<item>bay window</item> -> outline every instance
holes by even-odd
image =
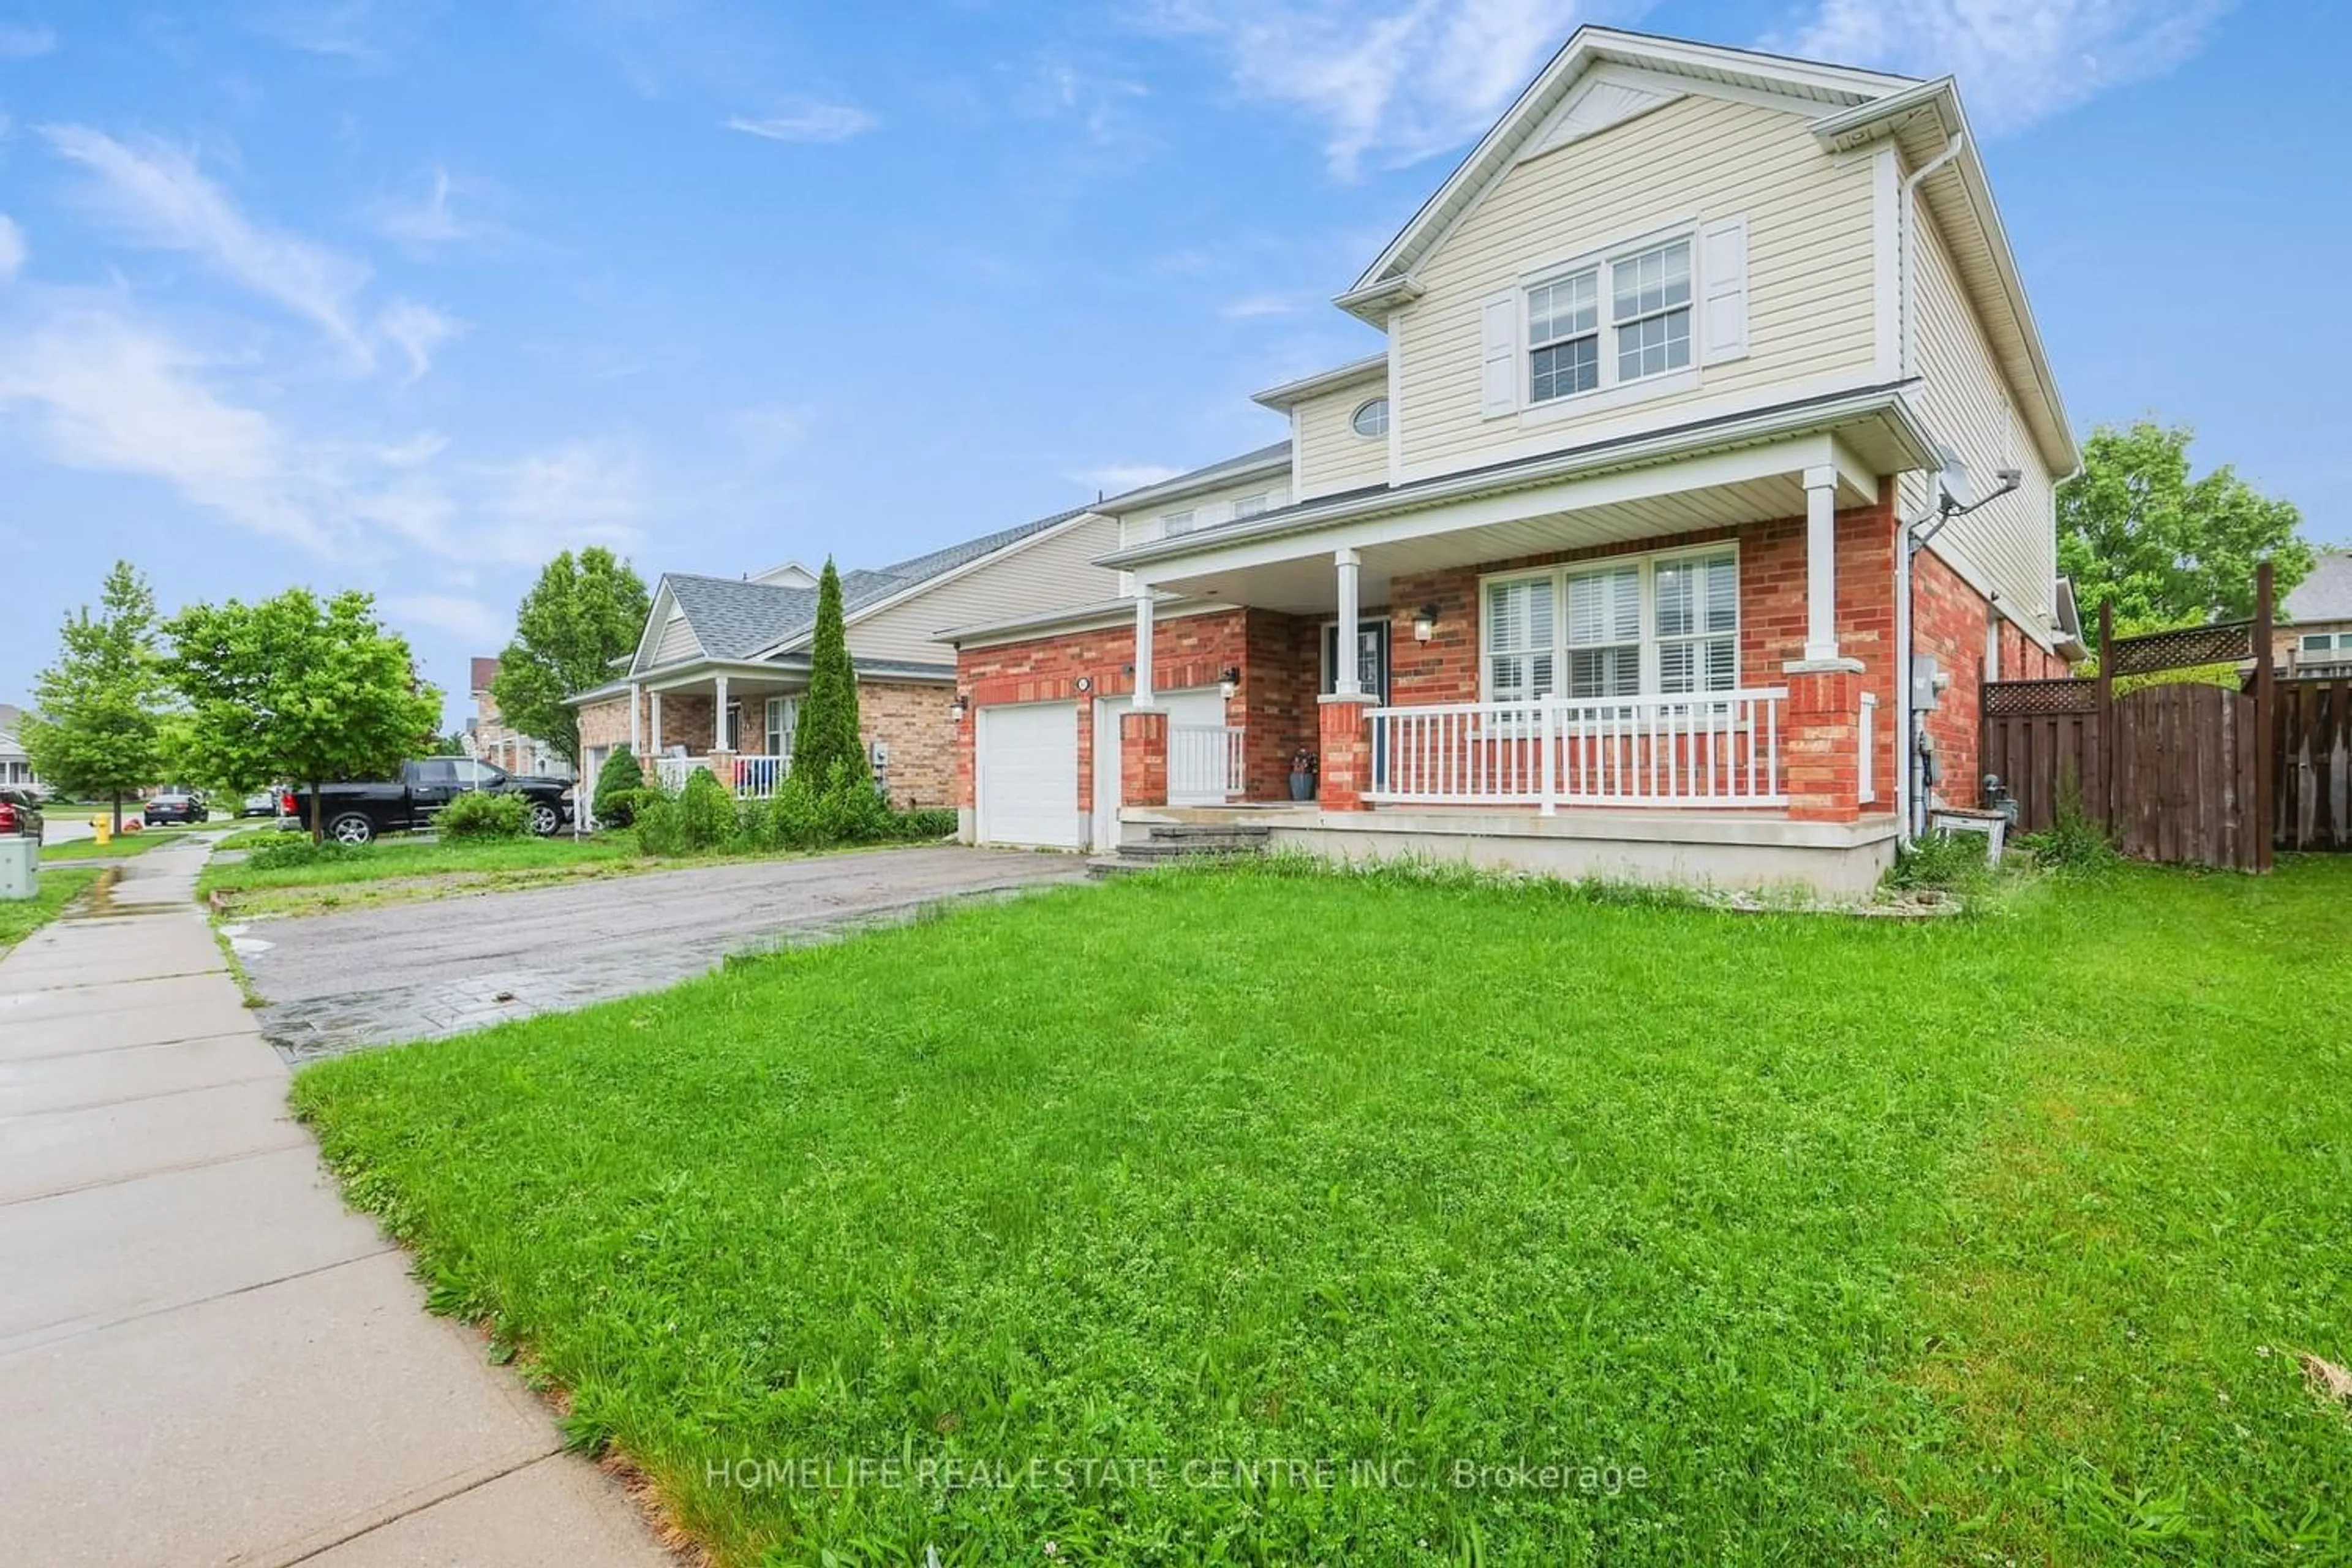
[[[1738,594],[1737,550],[1726,547],[1612,560],[1489,578],[1482,586],[1481,634],[1485,701],[1525,701],[1552,696],[1593,700],[1649,694],[1678,695],[1732,690],[1738,685]]]

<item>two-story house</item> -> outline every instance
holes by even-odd
[[[1928,795],[1974,803],[1979,682],[2059,673],[2075,632],[2055,568],[2053,488],[2077,466],[2077,450],[1955,86],[1588,26],[1581,28],[1336,303],[1385,335],[1384,353],[1259,395],[1291,424],[1288,442],[1108,501],[1125,599],[959,627],[960,798],[975,841],[1108,847],[1158,821],[1247,818],[1283,842],[1350,858],[1413,853],[1579,874],[1867,887]],[[1292,802],[1293,760],[1317,763],[1316,798]]]

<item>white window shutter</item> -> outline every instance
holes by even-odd
[[[1706,225],[1702,231],[1701,269],[1704,292],[1700,363],[1709,364],[1745,357],[1748,351],[1748,274],[1746,219],[1742,216],[1721,220]]]
[[[1518,405],[1518,297],[1516,291],[1491,297],[1482,306],[1482,414],[1489,417],[1515,413]]]

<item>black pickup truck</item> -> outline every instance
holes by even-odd
[[[398,779],[382,783],[330,784],[322,787],[320,803],[326,836],[346,845],[364,845],[382,833],[422,827],[460,794],[470,791],[522,795],[529,802],[529,830],[542,837],[557,833],[571,820],[570,781],[551,777],[510,774],[495,766],[467,757],[433,757],[404,763]],[[287,816],[307,827],[312,818],[310,790],[289,790],[284,805]]]

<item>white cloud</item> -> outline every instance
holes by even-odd
[[[1070,481],[1106,495],[1115,495],[1171,479],[1185,471],[1180,468],[1147,463],[1110,463],[1070,471],[1066,476]]]
[[[453,208],[451,198],[459,187],[446,168],[436,168],[425,189],[416,195],[386,198],[370,210],[371,220],[380,232],[412,252],[426,253],[476,238],[484,232],[480,225],[461,217]]]
[[[1543,61],[1563,43],[1586,9],[1584,0],[1420,0],[1378,5],[1360,0],[1158,0],[1151,16],[1161,29],[1215,41],[1228,56],[1235,84],[1247,95],[1295,106],[1326,122],[1329,167],[1340,178],[1354,178],[1367,160],[1399,168],[1460,144],[1484,132]]]
[[[230,279],[320,327],[362,367],[373,365],[373,351],[354,321],[354,300],[371,275],[363,264],[294,236],[272,231],[247,219],[198,168],[185,151],[147,140],[135,147],[81,125],[51,125],[42,132],[56,151],[96,176],[90,203],[133,243],[195,255]]]
[[[297,0],[248,15],[246,22],[253,30],[289,48],[373,69],[389,66],[408,28],[407,7],[382,8],[373,0]]]
[[[0,59],[26,59],[46,55],[57,47],[57,37],[54,30],[46,26],[25,25],[0,25]]]
[[[625,548],[637,542],[646,487],[634,452],[583,441],[502,459],[462,459],[442,436],[427,431],[390,442],[329,432],[315,416],[277,416],[236,397],[225,384],[245,361],[205,353],[108,300],[71,302],[14,333],[0,333],[0,425],[19,424],[44,458],[70,468],[141,476],[167,485],[191,504],[264,537],[290,542],[340,562],[421,553],[464,565],[533,565],[563,547],[600,542]]]
[[[27,256],[27,247],[20,226],[5,214],[0,214],[0,286],[8,283],[20,272]]]
[[[1821,0],[1808,20],[1789,33],[1766,39],[1766,47],[1804,56],[1928,77],[1956,75],[1974,121],[1989,132],[2011,132],[2077,105],[2115,86],[2167,73],[2195,54],[2235,0],[1907,0],[1900,5],[1879,0]]]
[[[409,361],[409,382],[421,378],[431,367],[434,349],[462,332],[464,325],[435,308],[404,299],[394,299],[376,317],[375,331],[384,340],[400,350]]]
[[[1236,299],[1221,307],[1218,313],[1228,320],[1250,320],[1298,314],[1307,310],[1315,301],[1305,297],[1273,293],[1257,293]]]
[[[479,599],[458,595],[427,593],[388,596],[381,603],[385,615],[395,624],[413,624],[435,630],[479,648],[495,649],[503,647],[511,635],[510,620]]]
[[[840,142],[875,129],[880,121],[874,114],[855,105],[803,99],[787,101],[769,115],[733,115],[724,123],[735,131],[775,141],[806,142]]]

